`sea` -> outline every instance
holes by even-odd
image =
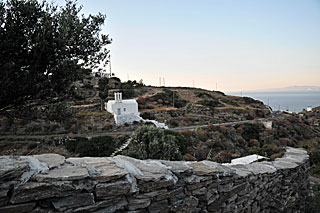
[[[320,91],[273,91],[253,92],[235,92],[227,93],[228,95],[241,96],[245,96],[253,98],[261,101],[265,104],[270,106],[274,111],[279,110],[283,111],[296,112],[300,112],[308,107],[315,107],[320,106]]]

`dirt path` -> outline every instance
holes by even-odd
[[[66,137],[70,135],[65,133],[66,134],[56,134],[36,135],[0,135],[0,139],[42,139],[49,138],[62,137]],[[94,137],[112,135],[129,135],[133,133],[133,131],[115,131],[117,132],[112,132],[94,133],[74,134],[71,136],[78,137]],[[213,124],[213,126],[233,126],[238,124],[253,123],[257,121],[255,120],[247,120],[243,121],[229,122],[223,123]],[[193,126],[181,127],[170,128],[168,129],[173,131],[184,130],[196,129],[199,128],[206,127],[209,125],[197,125]],[[257,119],[260,121],[264,121],[268,119],[261,118],[263,119]]]

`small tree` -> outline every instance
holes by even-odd
[[[131,142],[128,148],[122,152],[122,154],[136,158],[143,159],[153,159],[174,160],[182,160],[182,153],[179,145],[181,142],[178,137],[177,137],[166,130],[157,128],[153,126],[142,126],[137,129],[134,135],[131,140]]]
[[[55,4],[44,1],[32,0],[8,0],[0,2],[0,103],[0,112],[18,106],[25,104],[26,101],[35,99],[50,100],[54,98],[66,96],[72,90],[71,83],[81,78],[82,73],[97,67],[101,63],[108,62],[107,56],[110,51],[106,49],[106,45],[112,43],[107,34],[101,34],[101,27],[104,23],[106,16],[101,14],[85,16],[80,13],[82,6],[78,7],[74,1],[67,0],[65,6],[59,7]]]

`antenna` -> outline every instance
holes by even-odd
[[[159,77],[159,85],[161,88],[161,77]]]
[[[129,74],[127,74],[127,81],[129,81]]]
[[[194,79],[193,81],[193,88],[194,86]]]
[[[217,82],[216,84],[216,92],[217,90]]]
[[[165,80],[163,76],[163,86],[165,86]]]

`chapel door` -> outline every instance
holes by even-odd
[[[117,115],[121,115],[121,108],[117,108]]]

